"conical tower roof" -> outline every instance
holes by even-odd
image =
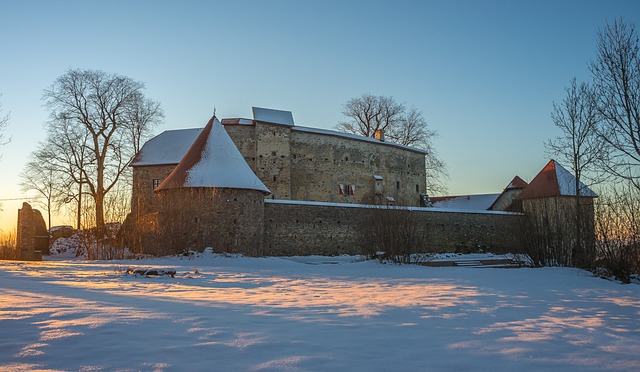
[[[271,193],[251,169],[234,143],[218,119],[214,116],[210,120],[173,171],[158,187],[155,191],[179,188],[225,188],[248,189],[261,191],[266,194]]]
[[[517,199],[525,199],[545,197],[564,196],[577,196],[575,183],[577,178],[554,160],[551,160],[534,178],[526,188],[518,195]],[[579,196],[586,197],[596,197],[598,195],[581,182],[579,184]]]

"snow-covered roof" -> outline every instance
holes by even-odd
[[[489,207],[488,210],[493,210],[494,208],[503,197],[508,194],[512,195],[518,190],[522,190],[529,184],[517,175],[516,175]],[[508,202],[511,203],[512,200]]]
[[[564,196],[577,196],[575,184],[576,180],[575,176],[565,169],[564,167],[554,160],[551,160],[534,178],[528,186],[518,195],[517,199],[526,199],[543,197]],[[597,194],[581,182],[578,184],[579,190],[579,195],[585,197],[597,197]]]
[[[475,195],[445,196],[446,197],[432,197],[431,201],[434,208],[441,208],[461,210],[488,210],[500,195],[501,194],[477,194]]]
[[[173,171],[161,184],[156,191],[168,189],[188,187],[235,188],[257,190],[266,193],[271,193],[251,169],[234,143],[218,119],[214,116],[205,127]]]
[[[165,131],[146,142],[131,163],[131,166],[137,166],[175,164],[179,162],[201,132],[203,128],[197,128],[193,129],[187,129],[171,130]]]
[[[276,124],[291,126],[295,126],[293,118],[292,113],[293,112],[280,110],[271,109],[256,107],[252,107],[253,114],[254,120],[264,122]]]
[[[146,142],[132,161],[131,166],[167,165],[178,164],[198,136],[202,131],[202,127],[193,129],[182,129],[165,131]],[[258,121],[289,126],[293,131],[338,137],[395,147],[421,154],[427,154],[426,150],[379,140],[375,138],[340,132],[332,130],[299,126],[295,126],[291,112],[253,107],[254,119],[232,118],[222,119],[222,125],[254,125]]]

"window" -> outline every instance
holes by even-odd
[[[419,193],[419,186],[420,185],[416,184],[416,192]]]
[[[154,190],[159,187],[160,183],[161,185],[161,180],[159,179],[153,179],[153,190]]]
[[[396,185],[397,190],[401,189],[400,188],[400,182],[398,181],[397,180]]]

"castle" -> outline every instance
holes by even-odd
[[[295,125],[291,112],[258,108],[253,107],[254,119],[223,119],[221,123],[251,169],[269,190],[269,199],[361,204],[419,206],[421,198],[426,194],[425,161],[426,151],[383,141],[381,132],[378,139]],[[153,192],[178,164],[199,135],[203,129],[183,129],[163,132],[146,143],[131,163],[134,172],[133,209],[147,213],[157,210],[158,194]]]
[[[295,125],[291,112],[253,107],[253,119],[218,119],[214,116],[203,129],[187,129],[166,131],[148,141],[132,161],[133,173],[132,211],[124,226],[131,232],[127,244],[144,252],[159,254],[175,253],[188,248],[200,250],[211,246],[215,251],[236,252],[248,255],[357,254],[368,250],[368,225],[373,212],[390,207],[400,216],[410,216],[411,223],[421,226],[424,235],[429,237],[416,250],[451,250],[460,246],[483,246],[506,251],[519,245],[515,231],[522,218],[521,212],[532,209],[530,201],[571,196],[564,190],[542,190],[549,187],[536,179],[529,186],[517,176],[502,193],[488,198],[492,202],[482,207],[441,207],[455,198],[435,200],[432,208],[426,193],[425,151],[384,141],[384,132],[376,133],[376,139],[326,130]]]

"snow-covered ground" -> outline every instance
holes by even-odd
[[[625,285],[597,278],[582,270],[562,268],[519,269],[401,266],[343,257],[245,258],[205,254],[196,259],[172,258],[133,261],[50,261],[30,263],[0,260],[0,370],[111,370],[205,370],[209,371],[270,370],[319,371],[518,370],[553,371],[615,370],[634,371],[640,369],[640,284]],[[176,269],[175,278],[126,275],[126,269],[146,267]]]

